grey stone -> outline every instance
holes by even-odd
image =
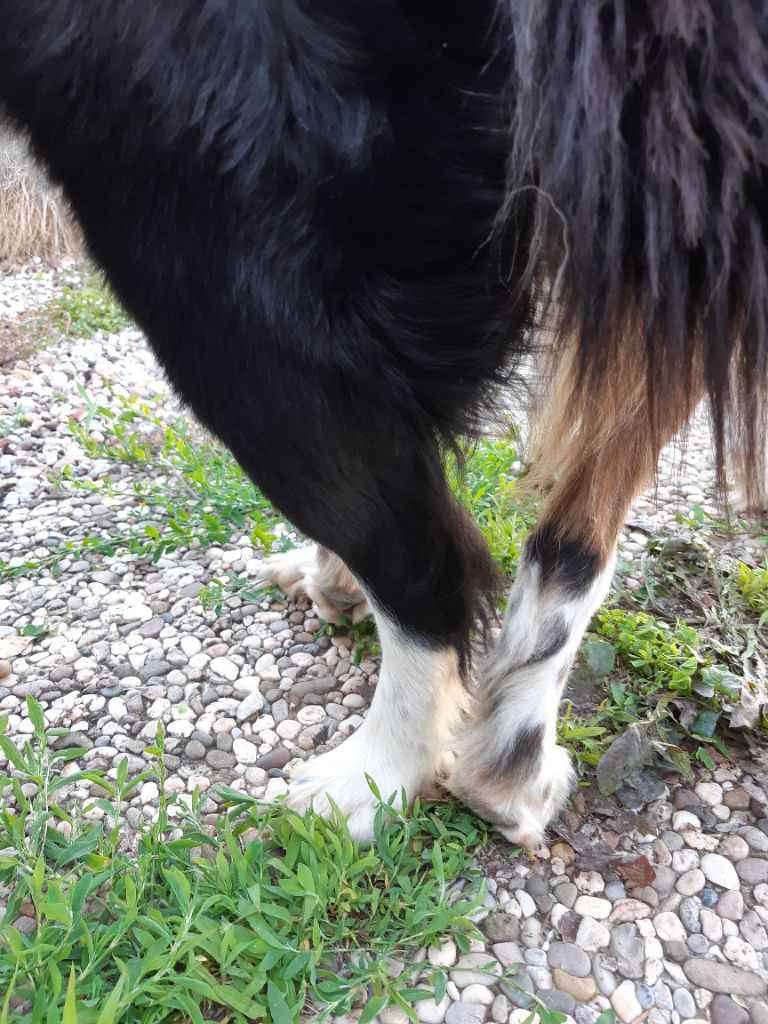
[[[737,875],[741,881],[753,886],[759,884],[768,882],[768,860],[764,860],[752,857],[750,857],[738,862],[735,866]]]
[[[237,709],[236,714],[236,719],[239,723],[246,722],[255,717],[262,711],[264,704],[264,699],[259,691],[255,690],[248,695],[241,703]]]
[[[444,1020],[446,1024],[483,1024],[487,1019],[489,1008],[481,1004],[477,1004],[466,1002],[452,1002],[447,1009]]]
[[[700,903],[694,897],[688,897],[682,900],[678,908],[678,914],[687,931],[691,933],[698,933],[702,930],[699,917],[700,913]]]
[[[155,617],[143,623],[138,627],[137,631],[143,638],[157,638],[162,630],[167,624],[162,617]]]
[[[683,988],[679,988],[674,991],[673,998],[674,1007],[683,1019],[696,1017],[696,1005],[692,993],[687,989]]]
[[[744,970],[736,966],[705,958],[695,958],[687,961],[683,967],[685,975],[694,986],[702,988],[710,992],[748,996],[763,996],[768,990],[768,986],[765,981],[752,971]]]
[[[220,770],[235,768],[236,760],[235,756],[231,752],[223,751],[215,748],[207,751],[205,758],[208,764],[213,768]]]
[[[676,873],[669,867],[662,865],[658,865],[654,867],[657,876],[651,882],[652,887],[660,896],[665,896],[670,894],[674,891],[677,879]]]
[[[196,740],[192,740],[186,744],[185,751],[185,756],[192,760],[202,760],[206,755],[206,748],[202,743]]]
[[[502,980],[499,985],[500,989],[517,1008],[530,1009],[535,1003],[533,996],[535,989],[532,979],[527,971],[522,971],[509,980]]]
[[[491,943],[516,942],[520,932],[520,925],[517,919],[507,914],[493,911],[480,924],[481,930]]]
[[[560,1013],[572,1014],[576,1006],[576,1000],[571,994],[555,988],[540,990],[537,995],[541,1003],[553,1010]]]
[[[324,695],[337,688],[337,682],[331,675],[323,678],[310,678],[294,682],[289,691],[289,696],[293,699],[303,700],[309,694]]]
[[[690,951],[691,952],[697,955],[703,955],[709,950],[709,942],[703,934],[691,934],[687,940],[687,945]]]
[[[578,896],[578,889],[572,882],[567,881],[558,885],[554,891],[556,899],[563,905],[570,909],[573,907]]]
[[[591,968],[590,960],[587,954],[575,944],[555,941],[551,944],[548,953],[548,961],[551,968],[558,968],[575,977],[586,977],[590,974]]]
[[[711,1024],[750,1024],[750,1015],[749,1011],[735,1003],[728,995],[718,994],[714,998],[710,1007],[710,1014]]]
[[[638,979],[643,978],[645,953],[645,941],[638,933],[636,925],[632,923],[625,923],[614,927],[611,936],[610,949],[616,959],[617,968],[622,977],[630,979]]]

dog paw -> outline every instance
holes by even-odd
[[[309,545],[273,555],[264,560],[257,583],[264,586],[276,586],[289,600],[295,600],[304,594],[311,600],[319,617],[330,623],[339,624],[344,620],[359,623],[371,615],[370,605],[354,579],[341,561],[335,556],[325,551],[319,557],[317,545]]]
[[[374,748],[359,731],[335,749],[310,759],[291,774],[286,799],[287,805],[302,814],[311,807],[321,816],[330,818],[334,804],[345,817],[352,838],[359,841],[370,840],[374,833],[374,822],[380,802],[369,785],[369,778],[374,782],[383,800],[399,806],[404,794],[409,805],[418,790],[418,784],[407,771],[395,771],[375,756]]]
[[[560,815],[576,782],[569,755],[562,747],[552,744],[544,749],[535,768],[526,773],[500,770],[494,771],[493,766],[459,755],[445,786],[460,801],[489,823],[510,842],[534,851],[545,841],[547,827]]]

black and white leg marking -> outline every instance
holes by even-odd
[[[510,595],[503,625],[495,644],[481,668],[477,704],[471,725],[459,743],[459,754],[452,771],[448,788],[512,841],[536,847],[542,840],[546,826],[563,807],[574,781],[568,753],[556,744],[557,709],[574,655],[588,623],[609,588],[615,559],[600,567],[596,558],[577,546],[544,544],[541,531],[529,541]]]
[[[370,710],[364,722],[354,734],[335,749],[308,761],[292,778],[287,799],[290,805],[301,811],[312,805],[320,814],[327,815],[330,811],[328,795],[346,816],[353,839],[371,838],[377,804],[366,779],[367,774],[374,780],[383,798],[395,795],[398,801],[403,790],[409,803],[424,785],[432,781],[450,755],[451,739],[465,704],[466,692],[459,675],[457,654],[454,648],[436,648],[407,635],[390,616],[373,606],[382,649],[382,660],[378,684]]]

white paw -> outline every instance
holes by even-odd
[[[318,564],[317,545],[309,545],[270,556],[262,564],[258,584],[275,586],[291,601],[305,594],[313,603],[317,616],[328,622],[338,624],[344,619],[356,624],[371,616],[371,607],[344,566],[345,579],[349,579],[349,589],[339,588],[324,567]]]
[[[329,797],[345,817],[353,839],[362,841],[373,838],[374,822],[379,802],[369,786],[367,775],[374,781],[383,799],[400,807],[403,791],[409,804],[418,792],[420,780],[415,779],[413,772],[393,770],[372,753],[376,748],[369,743],[361,726],[359,731],[335,749],[309,760],[291,775],[286,801],[290,806],[301,814],[311,806],[320,816],[331,817],[332,809]]]
[[[531,850],[539,847],[545,838],[547,826],[553,822],[564,808],[575,783],[575,777],[569,755],[562,747],[552,744],[545,747],[535,769],[525,776],[516,773],[493,775],[492,770],[459,756],[446,786],[459,800],[495,827],[497,831],[511,842]]]

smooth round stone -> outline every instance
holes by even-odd
[[[678,914],[687,931],[691,933],[697,933],[701,931],[700,918],[700,912],[701,906],[698,900],[688,897],[682,900],[678,908]]]
[[[684,896],[692,896],[700,892],[705,884],[705,877],[702,871],[697,867],[687,871],[681,875],[676,884],[676,888],[677,892]]]
[[[749,857],[737,863],[735,870],[739,880],[753,886],[768,883],[768,860],[764,860],[753,857]]]
[[[722,895],[718,901],[716,909],[720,917],[730,921],[740,921],[744,912],[744,902],[743,897],[740,891],[728,891]]]
[[[704,887],[699,894],[699,898],[704,906],[710,908],[714,907],[717,902],[718,897],[716,892],[709,887]]]
[[[702,934],[693,934],[688,937],[687,944],[690,951],[696,955],[704,955],[709,948],[709,943],[706,937]]]
[[[673,1003],[675,1009],[683,1019],[692,1018],[696,1017],[696,1005],[692,994],[688,989],[682,988],[677,988],[673,994]]]
[[[720,850],[723,856],[728,860],[733,863],[746,859],[749,855],[749,847],[745,839],[738,835],[728,835],[720,842]]]
[[[728,995],[715,995],[710,1008],[710,1016],[711,1024],[750,1024],[751,1017],[749,1011],[735,1003]]]
[[[561,970],[572,976],[581,977],[587,977],[591,971],[591,964],[588,955],[575,943],[553,942],[550,946],[547,956],[550,966]]]
[[[739,879],[733,864],[721,855],[714,853],[707,853],[701,859],[701,869],[706,879],[713,884],[729,890],[739,890],[740,886]]]
[[[685,942],[686,938],[686,932],[680,919],[673,912],[663,912],[653,917],[653,924],[657,935],[661,940]]]
[[[722,788],[719,784],[711,782],[704,782],[698,784],[695,788],[696,796],[705,804],[711,806],[715,806],[722,803],[723,799],[723,792]]]

